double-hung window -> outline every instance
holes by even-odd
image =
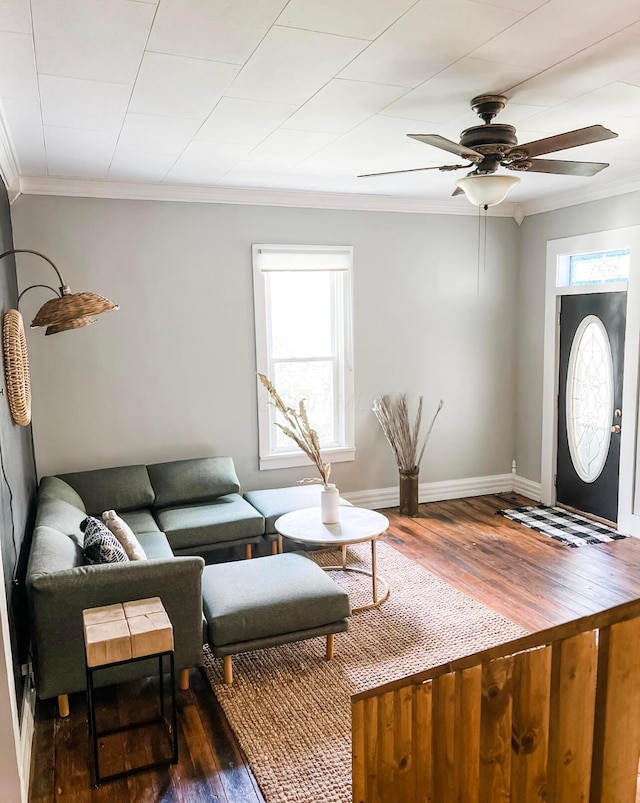
[[[348,246],[253,245],[255,325],[257,370],[268,376],[287,405],[294,407],[304,398],[311,426],[317,431],[324,457],[331,463],[355,458],[352,351],[352,306],[351,283],[353,249]],[[258,382],[260,469],[280,468],[308,464],[308,459],[276,425],[279,415]]]

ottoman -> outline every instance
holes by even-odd
[[[351,611],[348,595],[317,565],[304,555],[297,552],[258,558],[250,561],[238,561],[207,566],[203,569],[202,584],[203,608],[207,626],[208,641],[213,654],[224,659],[224,680],[229,684],[233,681],[232,655],[240,653],[320,636],[327,636],[326,659],[332,659],[334,634],[348,630],[348,621]]]

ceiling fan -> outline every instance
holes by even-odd
[[[506,106],[507,98],[502,95],[485,94],[472,98],[470,106],[485,123],[463,130],[458,143],[436,134],[407,134],[411,138],[457,155],[467,160],[468,164],[457,164],[364,174],[358,177],[378,176],[427,170],[451,171],[473,167],[466,179],[458,180],[454,196],[468,191],[464,184],[470,178],[493,175],[501,165],[511,171],[532,172],[584,176],[592,176],[607,167],[608,163],[533,158],[538,156],[617,137],[616,133],[600,125],[594,125],[518,145],[515,127],[507,124],[492,123],[493,118]],[[503,200],[513,183],[517,183],[519,179],[502,177],[507,186],[500,199],[486,205],[492,205]],[[471,201],[485,206],[485,201],[475,201],[470,197]]]

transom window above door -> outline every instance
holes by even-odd
[[[558,257],[557,272],[557,287],[568,287],[627,282],[629,278],[630,264],[630,248],[618,249],[561,255]]]

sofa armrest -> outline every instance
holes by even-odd
[[[33,634],[38,694],[42,699],[85,689],[85,668],[82,614],[83,609],[157,596],[161,599],[173,626],[176,669],[202,664],[202,612],[201,579],[204,560],[198,557],[178,557],[165,560],[136,561],[125,564],[89,565],[51,573],[32,573],[28,579],[31,595],[33,623]],[[101,673],[104,683],[152,674],[155,670],[144,662]]]

